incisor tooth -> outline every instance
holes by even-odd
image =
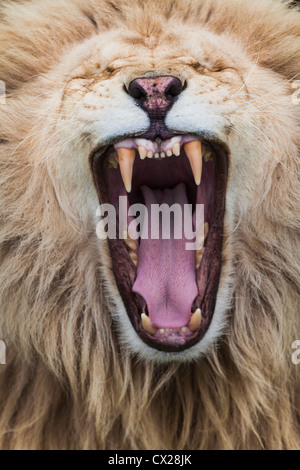
[[[121,147],[117,149],[120,167],[121,175],[127,192],[129,193],[131,192],[133,167],[135,158],[135,149],[130,149],[122,147]]]
[[[180,143],[178,142],[179,143],[175,143],[172,149],[172,151],[175,156],[179,156],[180,154]]]
[[[146,314],[142,313],[141,317],[142,323],[142,324],[144,328],[149,334],[153,335],[156,333],[157,329],[152,323],[150,319]]]
[[[155,153],[155,155],[154,155],[157,160],[159,157],[159,153]]]
[[[202,158],[201,143],[199,140],[195,140],[187,143],[184,146],[185,152],[190,162],[194,177],[196,185],[200,185],[201,181],[202,171]]]
[[[187,328],[189,328],[191,332],[195,332],[199,327],[201,323],[201,310],[198,308],[195,312],[195,313],[191,315],[191,318]]]
[[[172,156],[172,151],[170,150],[169,149],[166,153],[168,157]]]
[[[147,155],[148,158],[152,158],[153,156],[153,152],[149,151]]]
[[[146,149],[144,147],[140,146],[138,148],[139,154],[141,159],[144,160],[146,158],[147,154]]]
[[[165,156],[166,156],[164,152],[161,152],[160,156],[162,157],[160,158],[165,158]]]

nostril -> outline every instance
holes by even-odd
[[[183,90],[183,87],[181,82],[178,78],[174,77],[172,77],[172,81],[166,89],[165,93],[167,97],[175,97],[179,95]]]
[[[138,100],[147,96],[147,93],[139,83],[138,80],[134,80],[129,84],[128,91],[129,95]]]

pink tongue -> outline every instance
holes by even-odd
[[[188,204],[185,185],[181,183],[173,189],[153,190],[145,186],[141,188],[144,196],[149,217],[148,226],[149,239],[141,239],[138,255],[139,260],[137,271],[137,277],[132,290],[140,295],[146,300],[150,319],[157,328],[180,328],[186,326],[190,320],[192,304],[198,293],[196,282],[195,261],[195,252],[186,250],[186,240],[183,232],[182,240],[174,240],[174,226],[173,217],[171,218],[170,239],[162,239],[161,218],[160,223],[159,240],[151,239],[151,204],[166,204],[170,206],[175,203],[181,206],[181,214],[184,215],[184,204]]]

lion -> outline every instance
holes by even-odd
[[[1,449],[189,449],[296,449],[300,447],[299,368],[292,362],[292,343],[300,337],[300,109],[297,77],[300,72],[300,15],[297,8],[278,0],[56,0],[1,1],[0,47],[0,78],[7,94],[0,106],[0,187],[1,209],[0,242],[0,338],[6,346],[6,365],[0,365],[0,445]],[[141,202],[148,209],[156,202],[205,208],[198,250],[185,250],[184,239],[135,239],[127,229],[113,238],[98,236],[102,204],[109,204],[117,210],[121,195],[130,207]]]

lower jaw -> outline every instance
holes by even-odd
[[[108,239],[109,246],[115,280],[128,316],[133,328],[145,344],[159,351],[173,353],[184,351],[200,342],[207,332],[213,317],[218,289],[222,263],[223,224],[225,212],[225,199],[228,171],[227,153],[224,149],[211,143],[210,147],[214,150],[215,160],[214,168],[215,176],[215,187],[213,209],[213,213],[211,217],[209,235],[206,241],[204,254],[200,266],[196,271],[196,281],[198,293],[193,302],[191,311],[196,312],[199,308],[201,312],[201,324],[195,331],[191,331],[185,326],[178,328],[158,328],[152,334],[145,330],[142,321],[141,314],[148,312],[147,304],[144,298],[133,290],[137,275],[137,271],[129,256],[127,247],[123,239]],[[92,165],[96,185],[101,203],[112,203],[109,187],[109,180],[105,163],[104,154],[99,152],[93,156]]]

